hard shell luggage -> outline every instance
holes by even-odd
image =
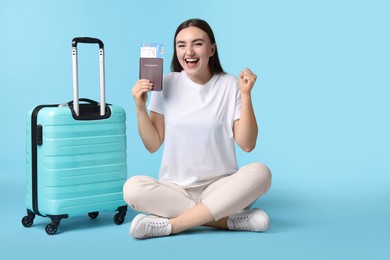
[[[26,202],[27,214],[22,220],[22,224],[26,227],[30,227],[36,215],[50,218],[52,222],[46,225],[46,233],[55,234],[62,219],[82,214],[88,215],[92,218],[96,218],[100,211],[119,211],[114,217],[114,223],[123,224],[127,210],[127,206],[123,199],[123,185],[127,178],[126,139],[125,112],[120,106],[105,105],[104,65],[104,43],[97,38],[79,37],[72,40],[73,87],[73,101],[65,104],[41,105],[34,108],[27,114],[26,147],[26,173],[27,191]],[[87,99],[80,99],[83,103],[79,104],[78,90],[77,43],[92,43],[99,44],[100,82],[100,103]]]

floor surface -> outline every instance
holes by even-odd
[[[390,224],[389,197],[381,196],[387,194],[386,183],[377,186],[375,193],[365,194],[363,189],[354,189],[347,194],[336,189],[329,194],[326,185],[309,188],[302,186],[282,184],[274,185],[268,193],[256,202],[254,206],[263,208],[270,216],[272,223],[271,229],[264,233],[238,232],[221,231],[200,227],[179,235],[145,240],[135,240],[128,235],[130,222],[136,213],[129,209],[124,225],[115,225],[112,220],[114,212],[102,212],[95,221],[86,216],[79,216],[63,220],[56,235],[49,236],[45,232],[45,226],[48,222],[47,218],[37,217],[32,228],[22,227],[21,220],[25,213],[24,204],[24,178],[15,173],[15,178],[5,178],[3,173],[0,182],[0,198],[2,207],[0,241],[1,248],[0,255],[1,259],[18,259],[36,257],[43,259],[84,259],[89,256],[93,259],[134,259],[138,258],[151,259],[210,259],[216,257],[220,259],[242,259],[247,256],[259,259],[386,259],[390,254],[388,247],[390,240]]]

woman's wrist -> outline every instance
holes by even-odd
[[[242,100],[245,99],[251,100],[251,93],[249,92],[241,92],[241,98]]]
[[[136,113],[139,114],[146,113],[147,111],[146,106],[136,106]]]

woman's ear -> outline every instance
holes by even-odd
[[[216,44],[214,43],[211,47],[210,57],[214,56],[216,48]]]

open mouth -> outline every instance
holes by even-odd
[[[190,65],[196,64],[199,60],[200,59],[192,58],[188,58],[184,60],[186,61],[185,62],[188,64],[192,64]]]

